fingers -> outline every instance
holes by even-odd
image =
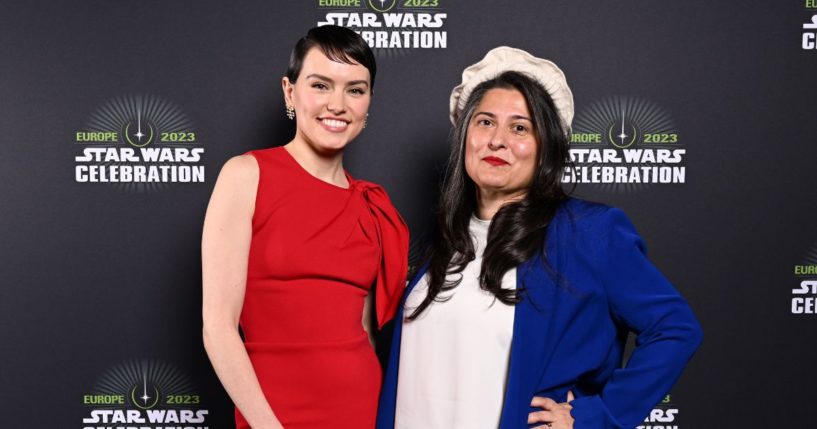
[[[546,397],[534,397],[532,400],[530,405],[533,407],[537,407],[542,408],[546,410],[550,410],[555,409],[558,405],[558,403],[551,399]]]
[[[533,407],[539,407],[547,410],[551,410],[560,404],[551,399],[546,397],[534,397],[532,400],[530,405]],[[567,398],[565,403],[562,403],[562,405],[567,405],[569,409],[573,407],[568,404],[574,400],[575,400],[575,396],[571,391],[567,391]]]
[[[528,424],[537,423],[547,423],[554,422],[557,418],[556,413],[548,411],[540,411],[536,412],[529,413],[527,422]]]
[[[534,397],[531,402],[531,407],[538,407],[544,409],[544,411],[538,411],[529,413],[528,418],[528,424],[537,423],[548,423],[554,421],[556,414],[550,411],[558,407],[558,403],[549,398],[543,397]]]
[[[573,408],[568,402],[563,403],[559,403],[547,397],[534,397],[531,402],[531,406],[540,408],[543,410],[529,413],[528,418],[528,424],[539,423],[546,423],[546,425],[538,427],[545,428],[550,428],[557,423],[561,424],[565,423],[572,428],[573,419],[569,411]],[[568,401],[575,399],[575,396],[569,391],[567,397]]]

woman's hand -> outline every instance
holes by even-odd
[[[558,403],[549,398],[543,397],[534,397],[531,402],[531,407],[539,407],[544,410],[529,413],[528,420],[528,424],[539,423],[545,423],[535,428],[540,429],[572,429],[574,420],[570,413],[572,406],[568,403],[575,399],[571,391],[567,392],[567,402],[563,403]]]

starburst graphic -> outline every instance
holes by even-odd
[[[617,97],[596,102],[591,104],[577,114],[573,126],[573,133],[595,132],[608,129],[613,123],[619,126],[620,135],[624,133],[625,118],[631,122],[638,124],[639,128],[652,133],[669,132],[676,132],[676,127],[674,121],[665,111],[654,103],[643,99],[628,97]]]
[[[135,119],[138,134],[144,135],[143,122],[147,117],[159,129],[165,132],[190,131],[194,129],[192,121],[177,107],[172,103],[160,97],[151,95],[128,95],[111,99],[98,108],[90,117],[86,126],[89,131],[98,131],[121,130],[124,125]]]
[[[92,393],[106,395],[120,395],[127,392],[127,396],[132,400],[134,406],[144,409],[156,407],[160,400],[160,394],[167,395],[189,394],[195,391],[194,385],[186,376],[171,365],[160,361],[152,360],[130,360],[122,363],[110,369],[101,376],[95,385]]]

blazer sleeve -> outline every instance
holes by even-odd
[[[611,314],[616,324],[625,326],[637,335],[636,347],[625,367],[615,370],[599,394],[577,398],[571,403],[575,429],[633,428],[639,425],[661,398],[668,393],[702,340],[702,331],[688,304],[646,257],[644,244],[631,223],[621,210],[610,208],[600,215],[599,223],[590,229],[597,232],[596,257],[597,277],[604,286]]]

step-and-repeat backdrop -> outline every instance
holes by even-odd
[[[280,85],[292,44],[312,26],[329,23],[355,28],[376,50],[379,72],[367,129],[350,147],[344,164],[353,175],[383,184],[412,229],[415,244],[429,233],[433,202],[449,139],[448,97],[462,70],[497,45],[511,45],[556,62],[566,73],[577,103],[572,152],[577,169],[565,179],[577,183],[575,195],[624,208],[648,243],[651,258],[687,298],[704,327],[706,340],[679,382],[643,423],[643,428],[813,428],[817,311],[817,177],[813,166],[817,156],[817,1],[807,0],[752,2],[602,1],[306,0],[180,1],[83,1],[5,3],[0,14],[0,223],[2,285],[0,289],[0,426],[19,428],[77,428],[125,426],[136,415],[155,427],[232,428],[233,408],[206,359],[201,340],[200,235],[206,205],[221,165],[232,155],[288,142],[295,130],[286,118]]]

